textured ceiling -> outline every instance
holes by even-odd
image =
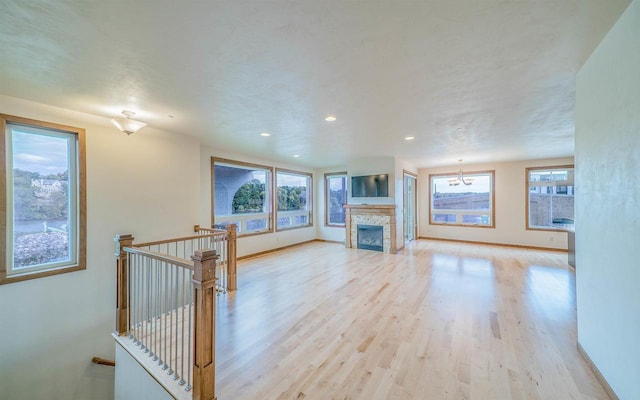
[[[573,155],[575,84],[576,72],[626,7],[630,0],[493,1],[489,0],[411,1],[55,1],[3,1],[0,17],[0,94],[26,99],[112,118],[126,108],[137,112],[136,118],[156,128],[194,136],[216,148],[313,167],[345,164],[348,159],[373,156],[396,156],[420,167],[453,164],[458,157],[468,162],[500,161]],[[337,115],[336,123],[323,121],[327,114]],[[273,134],[269,138],[258,136],[263,130]],[[416,136],[411,143],[402,139],[406,136]]]

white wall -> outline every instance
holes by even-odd
[[[116,384],[114,398],[116,400],[174,400],[174,397],[167,392],[124,348],[116,342],[116,354],[115,359],[117,366],[115,373],[115,380]]]
[[[324,185],[324,173],[347,171],[348,192],[350,195],[350,177],[362,175],[389,174],[389,197],[383,198],[359,198],[347,197],[348,204],[396,204],[396,244],[399,250],[404,246],[403,235],[404,222],[403,217],[403,192],[404,188],[403,175],[404,169],[417,175],[418,169],[409,162],[391,157],[376,157],[353,160],[347,165],[322,169],[317,171],[318,180],[316,193],[318,197],[317,204],[318,225],[317,234],[317,239],[345,242],[345,227],[324,227],[325,212]]]
[[[222,151],[208,147],[202,146],[200,152],[200,225],[205,226],[210,226],[211,222],[211,157],[223,158],[231,160],[311,173],[315,171],[290,164],[277,163],[266,159],[258,159],[234,153]],[[239,238],[237,244],[237,255],[240,257],[316,239],[316,230],[318,210],[316,203],[316,196],[313,192],[314,226],[305,228],[294,229]],[[313,180],[314,192],[317,180],[321,179],[314,173]]]
[[[476,164],[463,165],[463,171],[495,170],[495,228],[465,227],[429,224],[429,174],[440,173],[457,173],[459,165],[428,169],[420,169],[418,181],[419,189],[419,237],[425,237],[484,242],[561,249],[567,249],[567,232],[542,231],[526,230],[526,210],[525,206],[526,192],[525,182],[526,168],[531,167],[567,165],[573,164],[573,158],[561,158],[557,159],[533,160],[506,163]]]
[[[347,165],[347,171],[348,175],[347,179],[348,193],[347,204],[394,204],[395,200],[395,159],[392,157],[372,157],[350,160]],[[389,174],[389,197],[351,197],[352,192],[351,187],[351,176],[377,175],[378,174]]]
[[[634,0],[578,73],[577,80],[576,129],[576,184],[579,188],[576,203],[576,256],[578,327],[578,340],[620,399],[640,399],[640,282],[640,265],[638,251],[640,237],[640,1]]]
[[[189,225],[197,223],[199,202],[199,144],[192,139],[155,130],[148,127],[131,136],[118,132],[106,119],[8,97],[0,95],[0,112],[7,114],[85,128],[87,149],[87,266],[86,270],[0,286],[0,398],[5,399],[113,399],[114,368],[94,365],[90,361],[93,355],[114,359],[114,341],[110,335],[115,325],[115,268],[113,236],[118,233],[133,233],[138,240],[164,238],[189,232]]]

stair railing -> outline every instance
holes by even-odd
[[[119,235],[114,239],[117,246],[116,256],[117,284],[116,331],[119,341],[135,349],[137,359],[147,364],[145,368],[156,376],[164,376],[158,382],[169,379],[174,382],[163,386],[170,391],[178,387],[182,388],[181,398],[187,392],[191,392],[193,400],[214,399],[215,365],[215,308],[216,294],[237,289],[235,269],[235,227],[230,227],[226,230],[208,230],[196,226],[198,235],[166,240],[136,244],[132,235]],[[228,273],[233,269],[233,276]]]

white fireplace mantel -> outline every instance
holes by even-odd
[[[357,248],[357,224],[378,225],[383,226],[383,248],[385,253],[395,254],[397,252],[396,239],[396,205],[345,205],[345,226],[346,224],[345,245],[348,248]]]

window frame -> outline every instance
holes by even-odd
[[[342,224],[329,223],[329,197],[330,193],[328,180],[332,178],[339,177],[343,177],[345,181],[345,204],[348,197],[348,181],[347,179],[348,175],[346,171],[341,172],[324,173],[324,182],[325,216],[325,227],[334,227],[343,228],[346,226],[346,222]]]
[[[464,177],[472,177],[482,175],[489,175],[491,180],[490,189],[490,209],[484,213],[490,213],[491,223],[487,225],[473,224],[459,222],[453,223],[434,222],[433,217],[434,211],[439,211],[435,213],[454,211],[452,213],[461,214],[467,211],[476,211],[470,210],[433,210],[433,178],[458,178],[458,172],[439,173],[429,174],[429,197],[428,195],[429,205],[428,207],[429,211],[429,225],[442,226],[468,227],[475,228],[482,228],[495,229],[496,225],[495,214],[495,170],[480,170],[478,171],[468,171],[464,173]]]
[[[313,174],[306,172],[288,169],[279,168],[275,168],[275,174],[273,182],[273,198],[274,220],[274,224],[275,232],[279,232],[297,229],[313,227]],[[279,228],[277,223],[279,210],[277,202],[278,200],[277,194],[278,186],[278,174],[281,173],[304,176],[308,178],[308,206],[307,204],[308,212],[308,219],[309,223],[307,225]]]
[[[51,276],[86,269],[86,156],[85,129],[59,124],[10,115],[0,114],[0,185],[6,189],[0,192],[0,241],[5,244],[0,247],[0,285]],[[7,228],[9,224],[7,219],[10,214],[7,209],[10,197],[7,179],[7,164],[8,158],[7,151],[11,150],[7,143],[8,136],[7,134],[8,124],[19,125],[47,130],[60,131],[75,135],[75,159],[76,167],[75,176],[77,184],[75,190],[75,230],[75,243],[72,247],[76,254],[75,262],[65,266],[55,264],[48,268],[43,266],[18,274],[13,274],[7,264],[9,245]],[[10,250],[13,251],[13,243]]]
[[[532,227],[530,224],[530,180],[530,171],[544,171],[565,170],[572,169],[575,177],[575,167],[573,163],[568,165],[547,166],[535,167],[527,167],[525,170],[525,229],[531,231],[565,232],[569,231],[568,229],[560,227],[555,228],[551,227]],[[566,187],[568,192],[568,186],[573,186],[574,190],[574,217],[575,215],[575,181],[573,185],[556,185],[556,187]]]
[[[264,165],[239,161],[216,157],[211,157],[211,227],[215,224],[215,163],[234,165],[240,167],[246,167],[260,169],[264,170],[268,172],[268,182],[264,187],[268,187],[270,192],[267,197],[269,199],[268,216],[268,226],[266,230],[255,232],[240,232],[236,235],[239,237],[247,237],[272,233],[274,232],[275,222],[274,214],[275,200],[274,196],[275,180],[275,173],[273,167]]]

